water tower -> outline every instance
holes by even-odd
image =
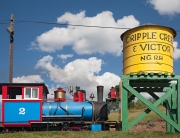
[[[132,29],[128,30],[121,35],[121,39],[123,42],[123,74],[121,77],[121,81],[120,85],[121,91],[121,111],[120,121],[122,121],[122,131],[127,131],[136,124],[144,117],[153,110],[157,114],[163,119],[167,122],[167,131],[172,132],[180,132],[180,77],[175,75],[173,71],[173,50],[174,52],[173,44],[173,40],[176,35],[176,31],[172,28],[158,25],[148,24],[144,24],[146,25],[136,27]],[[129,123],[128,120],[128,103],[136,97],[148,106],[139,116]],[[156,101],[152,103],[141,94],[143,92],[147,93],[153,97]],[[166,113],[163,113],[157,106],[161,104],[166,108]],[[163,93],[165,94],[159,97],[156,93]]]

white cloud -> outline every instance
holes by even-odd
[[[97,89],[96,86],[101,85],[105,86],[104,87],[104,98],[107,98],[107,94],[112,86],[119,84],[120,78],[120,77],[112,73],[108,72],[106,72],[100,76],[101,75],[98,75],[101,70],[101,66],[103,63],[104,62],[100,59],[95,58],[97,57],[92,57],[88,59],[77,59],[70,63],[66,64],[64,68],[62,68],[56,65],[53,65],[52,60],[54,59],[50,56],[45,56],[37,62],[35,68],[40,68],[48,72],[49,76],[51,80],[58,84],[61,84],[61,87],[66,87],[73,86],[75,89],[75,86],[80,86],[82,90],[83,89],[86,90],[87,94],[87,98],[89,98],[89,95],[93,92],[95,95],[96,97],[96,93]]]
[[[180,58],[180,49],[178,47],[178,42],[174,41],[173,43],[174,49],[174,55],[173,55],[175,60],[178,60],[176,59]]]
[[[28,75],[30,76],[25,76],[13,78],[13,82],[16,83],[42,83],[43,82],[42,78],[38,75]]]
[[[35,42],[31,42],[31,46],[36,46],[36,43]]]
[[[36,44],[32,43],[34,48],[38,48],[43,51],[50,52],[54,52],[57,50],[61,50],[65,46],[72,46],[72,49],[78,54],[83,54],[102,53],[100,54],[110,53],[116,55],[120,55],[122,50],[122,42],[120,39],[120,35],[126,30],[116,29],[107,29],[87,27],[68,26],[67,28],[63,28],[55,27],[48,31],[42,34],[36,38]],[[113,13],[109,11],[104,11],[100,13],[93,17],[86,17],[85,12],[86,11],[82,11],[82,12],[75,14],[70,13],[68,12],[58,18],[57,19],[58,23],[66,23],[78,25],[98,26],[111,27],[121,27],[132,28],[139,25],[139,21],[136,20],[133,15],[125,16],[121,19],[119,19],[116,21],[114,20]]]
[[[60,54],[62,55],[57,55],[58,57],[64,60],[68,58],[73,57],[73,54]]]
[[[180,12],[180,7],[179,9],[180,5],[180,0],[148,0],[147,2],[153,5],[153,8],[158,11],[160,15],[169,15],[173,16],[171,15],[179,14]]]

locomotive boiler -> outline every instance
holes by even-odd
[[[61,121],[106,121],[108,118],[108,108],[106,102],[103,102],[103,86],[97,86],[97,102],[91,101],[86,100],[86,91],[82,90],[81,91],[79,87],[76,87],[76,91],[73,96],[73,101],[67,101],[65,97],[66,93],[62,88],[58,88],[55,92],[54,90],[54,101],[52,102],[43,102],[42,110],[43,116],[43,120],[47,120],[52,121],[56,120]]]

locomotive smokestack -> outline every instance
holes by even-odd
[[[103,90],[104,86],[97,86],[97,101],[99,102],[103,102]]]

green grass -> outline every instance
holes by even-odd
[[[129,110],[128,115],[128,121],[130,122],[143,112],[146,108],[145,109],[135,110],[133,109]],[[152,111],[144,117],[140,122],[144,122],[148,120],[152,120],[156,119],[161,118],[160,116],[155,113],[155,112]],[[116,111],[112,112],[111,112],[109,116],[109,119],[107,120],[112,121],[118,121],[118,112]],[[164,107],[160,105],[159,107],[158,105],[158,109],[159,109],[163,112],[165,113],[165,109]]]
[[[116,111],[113,112],[112,111],[108,117],[108,120],[111,121],[118,121],[118,112]]]
[[[152,111],[144,117],[140,122],[144,122],[148,120],[152,120],[160,118],[162,118],[158,115],[153,111]],[[130,112],[129,119],[129,123],[131,121],[140,114],[143,113],[141,112],[145,110],[142,110],[138,112],[133,113],[135,114],[131,113],[131,110]],[[162,110],[161,111],[165,113],[165,108],[161,105],[157,107],[159,108],[158,109]]]
[[[141,138],[170,138],[168,137],[178,138],[179,136],[180,135],[176,133],[172,133],[154,132],[145,132],[147,133],[139,132],[125,132],[115,131],[111,131],[105,132],[107,131],[99,132],[81,132],[63,131],[64,132],[56,131],[50,131],[46,132],[22,132],[12,133],[0,134],[0,138],[120,138]]]

